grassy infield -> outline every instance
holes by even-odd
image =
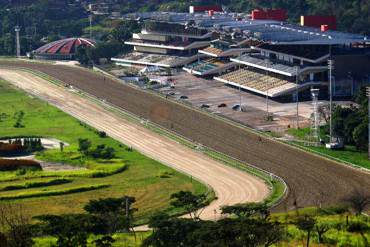
[[[22,205],[26,215],[33,216],[47,213],[51,214],[74,213],[82,212],[83,205],[90,200],[105,197],[119,197],[125,195],[135,196],[138,202],[134,205],[140,210],[136,213],[137,223],[145,222],[155,211],[162,210],[172,214],[182,213],[169,205],[169,195],[180,190],[188,190],[198,193],[208,193],[208,188],[200,183],[153,160],[144,156],[136,151],[130,151],[118,142],[110,138],[100,138],[95,130],[83,124],[59,110],[46,103],[15,90],[3,81],[0,81],[0,112],[3,116],[0,121],[0,137],[26,135],[52,137],[62,140],[70,144],[62,153],[58,150],[52,150],[36,153],[37,159],[61,162],[83,167],[88,169],[67,172],[37,171],[29,171],[24,174],[17,172],[0,172],[0,200],[5,200]],[[96,160],[82,156],[77,150],[77,138],[87,138],[91,140],[94,146],[100,144],[105,144],[112,147],[117,151],[116,158],[108,161]],[[25,112],[23,122],[24,128],[14,128],[15,119],[13,117],[14,113],[21,110]],[[55,182],[56,179],[65,179],[62,183]]]

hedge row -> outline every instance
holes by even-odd
[[[42,169],[41,164],[33,160],[14,159],[0,159],[0,171],[13,171],[19,169],[28,169],[30,168],[40,170]]]
[[[2,156],[9,155],[14,155],[19,154],[25,152],[25,148],[20,144],[18,144],[12,143],[12,144],[0,142],[0,155],[4,155]]]
[[[100,189],[110,187],[110,185],[106,184],[99,184],[101,185],[96,185],[84,186],[66,189],[61,190],[43,191],[31,193],[24,193],[15,195],[5,196],[0,196],[0,200],[11,200],[18,199],[33,198],[38,197],[53,196],[70,194],[75,193],[83,192]]]
[[[55,185],[65,184],[73,181],[69,179],[54,179],[52,180],[51,180],[43,182],[28,182],[24,184],[11,185],[0,188],[0,191],[6,191],[15,190],[33,188],[50,186]]]

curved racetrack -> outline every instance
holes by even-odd
[[[197,179],[212,188],[217,198],[209,205],[202,210],[200,217],[203,219],[212,220],[221,217],[220,210],[222,206],[248,202],[261,202],[269,195],[270,191],[267,184],[261,179],[242,171],[232,167],[226,166],[208,157],[202,153],[191,149],[180,144],[175,141],[155,133],[145,128],[139,124],[132,123],[118,114],[114,113],[91,101],[39,77],[26,71],[4,70],[0,68],[0,77],[20,88],[54,105],[60,109],[95,128],[105,132],[112,137],[148,156],[168,166],[190,175],[193,179]],[[143,198],[138,198],[138,200],[143,200]]]
[[[370,175],[366,173],[303,151],[263,137],[261,142],[258,135],[248,130],[225,121],[221,121],[209,115],[172,101],[167,100],[154,94],[119,83],[112,79],[106,78],[99,74],[82,69],[58,65],[18,62],[0,61],[0,66],[6,66],[25,67],[38,70],[96,96],[104,99],[137,115],[141,116],[204,145],[269,171],[283,178],[289,186],[289,196],[276,208],[280,210],[291,209],[296,205],[299,207],[319,205],[331,205],[340,203],[343,198],[355,190],[362,191],[368,191],[370,187]]]

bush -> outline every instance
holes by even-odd
[[[98,131],[98,135],[100,138],[104,138],[108,136],[107,135],[106,132],[102,131]]]
[[[33,168],[31,169],[41,170],[42,168],[40,164],[40,163],[37,162],[32,160],[23,160],[13,159],[15,160],[9,159],[0,159],[0,171],[12,171],[20,169],[28,169]]]
[[[355,232],[357,233],[366,232],[370,230],[370,227],[364,222],[357,221],[355,222],[351,222],[348,227],[347,230],[349,232]]]
[[[106,147],[103,143],[102,145],[98,145],[94,150],[90,151],[91,156],[95,158],[110,159],[114,158],[115,156],[115,149],[110,147]]]
[[[6,156],[17,155],[22,153],[25,152],[25,148],[20,144],[15,144],[4,143],[0,142],[0,155],[2,156]]]

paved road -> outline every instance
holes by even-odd
[[[190,149],[174,141],[152,132],[145,128],[132,123],[94,103],[71,92],[64,88],[54,85],[27,72],[22,71],[8,70],[0,68],[0,76],[20,88],[51,103],[65,112],[90,125],[100,130],[104,131],[110,136],[132,147],[146,155],[184,173],[188,174],[210,186],[216,193],[217,199],[206,208],[201,215],[203,219],[213,219],[220,216],[219,208],[223,205],[232,205],[237,203],[262,201],[269,194],[269,190],[266,184],[260,179],[239,170],[225,166],[196,151]]]

